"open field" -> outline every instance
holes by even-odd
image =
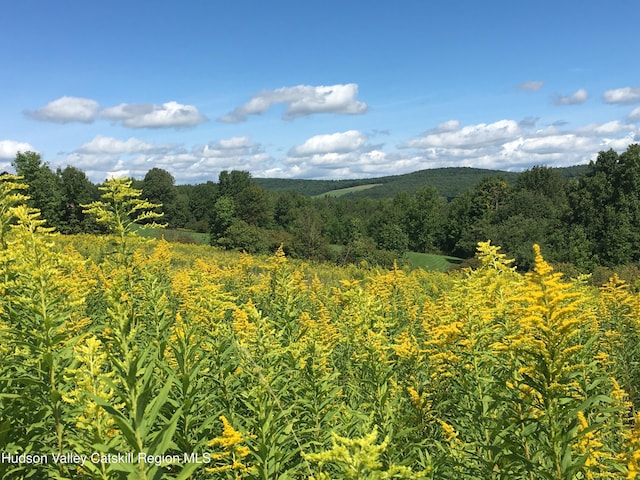
[[[315,199],[316,198],[327,196],[334,197],[339,197],[361,191],[366,190],[384,185],[380,183],[371,183],[373,184],[360,185],[352,187],[342,188],[325,192],[321,194],[314,195]]]
[[[428,271],[439,271],[443,272],[447,271],[451,268],[462,263],[463,259],[448,256],[415,252],[407,252],[407,257],[410,268],[421,268]]]

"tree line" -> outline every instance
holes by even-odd
[[[246,171],[222,171],[217,180],[195,185],[176,185],[173,176],[163,169],[151,168],[142,180],[134,180],[134,187],[142,190],[142,197],[153,203],[162,204],[161,211],[169,227],[209,233],[211,245],[254,253],[267,253],[282,245],[289,256],[317,260],[331,260],[339,263],[364,262],[389,266],[410,251],[445,254],[463,258],[473,257],[477,243],[489,239],[516,260],[520,268],[529,269],[533,264],[532,243],[539,244],[548,260],[582,272],[592,271],[599,266],[637,265],[640,261],[640,145],[633,144],[620,154],[613,150],[601,151],[583,175],[567,179],[556,169],[538,165],[519,174],[514,183],[498,175],[485,177],[481,182],[449,201],[433,186],[424,187],[412,194],[397,192],[393,198],[380,199],[362,198],[309,197],[296,192],[277,192],[264,189]],[[17,153],[13,167],[29,186],[30,205],[41,211],[48,224],[63,233],[100,233],[102,227],[83,211],[83,206],[99,199],[99,190],[81,170],[71,166],[53,171],[36,152]]]

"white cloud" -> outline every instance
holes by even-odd
[[[110,137],[106,137],[98,134],[93,140],[82,145],[77,151],[78,153],[93,154],[106,154],[110,155],[142,153],[147,152],[152,152],[166,149],[166,147],[158,146],[151,144],[135,138],[130,138],[125,141]]]
[[[396,173],[394,162],[387,153],[374,146],[367,144],[368,136],[356,129],[343,132],[318,135],[311,137],[301,144],[290,149],[287,157],[282,160],[287,169],[273,169],[268,173],[291,178],[344,178],[367,177]]]
[[[205,158],[211,158],[215,157],[224,158],[238,158],[262,152],[262,146],[254,142],[247,136],[237,136],[226,139],[223,139],[215,142],[211,142],[203,147],[194,147],[193,152]]]
[[[227,139],[223,139],[218,142],[218,145],[223,149],[253,148],[258,145],[251,141],[250,137],[246,136],[237,136]]]
[[[354,130],[344,132],[312,136],[301,145],[294,147],[290,150],[289,155],[294,156],[304,156],[316,154],[337,153],[342,153],[356,150],[364,145],[367,140],[367,136],[361,132]]]
[[[426,149],[431,148],[458,148],[462,150],[466,150],[489,146],[505,141],[512,138],[520,132],[520,128],[515,120],[502,120],[489,124],[483,123],[460,128],[459,122],[453,120],[440,125],[428,132],[424,136],[405,142],[402,147]],[[442,128],[445,124],[448,128]]]
[[[29,143],[10,140],[0,140],[0,160],[8,160],[12,161],[15,159],[17,152],[25,152],[29,151],[36,152],[37,150],[32,146]]]
[[[100,107],[98,103],[94,100],[86,98],[64,96],[49,103],[45,106],[39,109],[32,111],[29,110],[25,111],[25,115],[36,120],[58,123],[80,122],[85,123],[89,123],[93,122],[97,115]]]
[[[599,150],[604,150],[613,149],[620,153],[626,150],[629,145],[636,143],[638,143],[640,139],[637,132],[631,132],[624,137],[614,138],[608,138],[602,139]]]
[[[575,131],[578,135],[599,137],[606,136],[614,136],[635,130],[634,126],[626,124],[616,120],[600,124],[593,123],[577,128]]]
[[[572,94],[567,96],[563,95],[557,95],[554,99],[554,104],[559,105],[576,105],[584,103],[588,98],[588,94],[587,90],[583,89],[578,89]]]
[[[265,171],[263,176],[287,178],[345,179],[374,177],[407,173],[424,168],[424,157],[406,152],[399,152],[389,153],[377,148],[366,150],[361,149],[349,152],[335,152],[319,153],[303,157],[297,157],[289,156],[282,161],[282,165]]]
[[[200,114],[195,106],[182,104],[172,101],[160,105],[154,104],[127,104],[123,103],[119,105],[102,109],[97,101],[91,99],[65,96],[51,102],[39,109],[32,111],[26,110],[24,115],[37,120],[58,123],[68,123],[73,122],[90,123],[99,117],[121,122],[124,127],[135,128],[175,128],[190,127],[207,121],[206,117]]]
[[[457,120],[448,120],[438,125],[429,132],[432,133],[439,133],[455,131],[460,128],[460,122]]]
[[[274,90],[267,90],[254,95],[250,101],[219,119],[224,122],[233,123],[245,121],[249,115],[257,115],[266,112],[272,105],[282,103],[288,105],[283,118],[287,119],[321,113],[354,114],[363,114],[367,108],[366,103],[356,100],[358,92],[358,84],[353,83],[349,84],[340,84],[329,86],[318,86],[300,85],[292,87],[285,87]]]
[[[221,170],[246,170],[256,173],[271,168],[273,160],[269,154],[265,153],[263,147],[246,136],[233,137],[187,148],[183,145],[150,143],[136,138],[124,140],[98,135],[61,159],[54,162],[60,165],[73,165],[84,170],[92,181],[99,182],[112,175],[126,175],[141,179],[152,168],[157,167],[169,171],[174,177],[177,183],[198,183],[217,179]]]
[[[518,170],[536,165],[565,166],[584,163],[595,157],[600,150],[611,148],[622,151],[633,141],[640,131],[637,126],[615,121],[598,124],[590,124],[578,128],[562,130],[560,125],[552,125],[538,129],[518,127],[516,122],[509,120],[503,120],[489,125],[485,124],[472,125],[445,132],[439,126],[421,136],[407,141],[398,146],[402,149],[414,149],[419,160],[412,163],[419,169],[454,166],[468,166],[506,170]]]
[[[612,104],[632,104],[640,102],[640,86],[636,86],[634,87],[627,87],[616,89],[608,90],[603,94],[603,98],[604,102]]]
[[[534,81],[530,80],[522,83],[517,86],[517,90],[528,91],[536,92],[540,90],[541,90],[544,85],[544,81]]]
[[[629,113],[626,119],[630,122],[640,122],[640,107],[637,107]]]
[[[578,136],[572,133],[565,133],[567,134],[552,135],[536,138],[527,138],[522,140],[516,149],[523,153],[545,155],[570,150],[581,150],[586,147],[591,145],[592,141],[588,138]]]
[[[124,126],[132,128],[170,128],[191,127],[207,121],[205,117],[199,113],[197,107],[190,105],[185,105],[172,101],[161,105],[153,104],[121,104],[114,107],[106,108],[101,111],[100,116],[106,118],[122,122]]]

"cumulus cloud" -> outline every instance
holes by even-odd
[[[583,89],[577,89],[573,94],[569,95],[556,95],[554,99],[554,105],[576,105],[584,103],[588,98],[588,94],[587,90]]]
[[[310,138],[300,145],[292,148],[288,154],[292,156],[302,156],[318,154],[335,153],[343,153],[356,150],[364,145],[367,140],[367,136],[361,132],[355,130],[345,131],[347,132],[329,134],[317,135]]]
[[[25,110],[25,115],[36,120],[58,123],[68,123],[73,122],[90,123],[94,121],[100,109],[99,103],[94,100],[86,98],[64,96],[49,103],[45,106],[36,110]]]
[[[35,148],[28,143],[24,142],[20,142],[12,140],[0,140],[0,161],[5,160],[14,160],[18,152],[36,151]]]
[[[292,87],[285,87],[273,90],[267,90],[254,95],[249,102],[235,109],[218,120],[223,122],[234,123],[245,121],[249,115],[258,115],[267,111],[272,105],[282,103],[287,105],[284,118],[288,119],[320,113],[355,114],[363,114],[367,108],[366,103],[357,100],[358,84],[352,83],[350,84],[340,84],[329,86],[320,86],[300,85]]]
[[[448,120],[438,125],[429,131],[431,133],[436,133],[449,132],[459,130],[460,126],[460,122],[457,120]]]
[[[316,178],[321,179],[367,177],[397,173],[398,166],[393,157],[381,150],[382,146],[367,144],[368,137],[365,133],[355,130],[350,130],[344,132],[316,135],[309,138],[301,144],[291,148],[282,163],[286,168],[278,167],[265,171],[265,175],[293,178]]]
[[[519,142],[517,150],[522,153],[529,154],[546,155],[568,150],[581,150],[592,143],[589,138],[581,137],[572,133],[564,133],[566,134],[550,135],[542,137],[524,138]]]
[[[101,108],[97,101],[85,98],[65,96],[55,100],[40,109],[24,111],[25,115],[36,120],[58,123],[68,123],[73,122],[90,123],[99,118],[104,118],[119,122],[125,127],[134,128],[176,128],[191,127],[207,121],[206,117],[200,114],[195,106],[182,104],[173,101],[162,104],[129,104],[123,103],[113,107]]]
[[[228,149],[236,149],[257,148],[258,144],[252,141],[249,136],[236,136],[228,139],[223,139],[217,142],[220,148],[227,150]]]
[[[627,87],[616,89],[608,90],[603,94],[603,98],[604,102],[612,104],[632,104],[640,102],[640,86],[635,86],[633,87]]]
[[[466,126],[461,128],[459,122],[452,120],[438,126],[421,137],[410,140],[404,143],[402,147],[423,149],[432,148],[458,148],[464,150],[475,149],[481,147],[489,146],[512,138],[521,131],[517,121],[511,120],[502,120],[489,124],[482,123],[475,125]]]
[[[626,124],[616,120],[599,124],[595,123],[589,124],[578,128],[573,131],[581,136],[604,137],[609,137],[627,133],[636,129],[634,126]]]
[[[286,157],[282,162],[287,168],[276,168],[266,172],[271,176],[295,178],[308,178],[327,179],[368,177],[393,174],[398,172],[399,165],[396,161],[397,155],[391,155],[379,149],[366,150],[358,149],[353,151],[316,153],[303,156],[299,155]],[[406,171],[416,170],[410,168]]]
[[[630,122],[640,122],[640,107],[637,107],[628,114],[627,119]]]
[[[623,151],[633,141],[640,131],[636,125],[616,121],[589,124],[573,129],[563,129],[567,124],[550,125],[537,129],[531,124],[521,125],[512,120],[502,120],[496,123],[471,125],[444,132],[440,125],[418,137],[407,141],[398,146],[402,149],[410,149],[416,152],[414,156],[419,158],[417,165],[419,169],[454,166],[468,166],[507,170],[518,170],[536,165],[565,166],[584,163],[595,157],[598,151],[610,148]]]
[[[270,168],[272,161],[271,156],[265,152],[263,146],[246,136],[237,136],[213,141],[205,145],[186,146],[177,144],[162,144],[144,141],[136,138],[130,138],[126,140],[98,135],[55,163],[63,165],[73,165],[84,170],[92,181],[99,182],[110,176],[124,175],[142,178],[153,167],[165,169],[173,175],[177,183],[198,183],[217,179],[221,170],[248,170],[255,174]]]
[[[231,161],[231,159],[240,159],[262,153],[263,149],[261,145],[252,141],[249,136],[236,136],[230,138],[212,142],[201,147],[199,146],[194,147],[193,152],[203,159],[221,159],[225,162]]]
[[[544,81],[534,81],[531,80],[523,82],[516,87],[518,90],[535,92],[541,90],[544,85]]]
[[[75,152],[87,154],[101,154],[114,155],[123,154],[146,153],[164,151],[168,147],[158,146],[154,145],[135,138],[130,138],[125,141],[110,137],[98,135],[92,140],[82,145]]]
[[[191,127],[207,121],[206,117],[200,114],[195,106],[182,104],[172,101],[160,105],[156,104],[128,104],[124,103],[116,106],[103,109],[100,113],[101,117],[121,122],[125,126],[131,128],[172,128]]]

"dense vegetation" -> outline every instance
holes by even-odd
[[[286,257],[281,248],[268,257],[144,239],[133,235],[134,223],[154,220],[153,205],[125,179],[108,180],[101,188],[101,197],[80,208],[110,235],[55,235],[40,217],[40,211],[26,206],[28,188],[13,176],[0,177],[0,476],[4,478],[155,479],[178,478],[263,479],[575,479],[636,478],[640,470],[640,295],[615,276],[601,288],[562,278],[543,257],[538,246],[532,248],[533,268],[528,274],[519,274],[499,248],[486,241],[477,244],[477,267],[446,274],[300,262]],[[220,185],[232,200],[247,188],[234,192],[230,174]]]
[[[322,181],[253,179],[248,172],[222,171],[218,181],[195,185],[176,185],[172,176],[162,169],[152,168],[142,180],[132,182],[150,202],[159,204],[168,226],[210,234],[211,245],[253,253],[272,253],[282,244],[287,256],[315,260],[331,260],[340,264],[364,262],[390,267],[396,259],[402,264],[407,252],[435,253],[464,258],[473,257],[478,242],[490,239],[516,260],[520,270],[533,268],[534,257],[530,247],[534,242],[540,245],[549,261],[571,275],[591,272],[604,282],[613,267],[628,280],[637,279],[640,256],[640,156],[640,145],[631,145],[621,155],[612,150],[599,153],[596,161],[584,166],[561,170],[538,166],[519,174],[468,169],[442,169],[392,177],[350,181]],[[13,165],[29,186],[30,206],[38,208],[49,225],[64,233],[102,232],[100,225],[82,211],[81,205],[98,199],[98,188],[89,181],[84,173],[71,166],[53,173],[36,153],[19,153]],[[349,188],[349,195],[332,196],[331,191]],[[384,191],[386,198],[370,198],[377,192]],[[288,185],[289,191],[276,191]]]

